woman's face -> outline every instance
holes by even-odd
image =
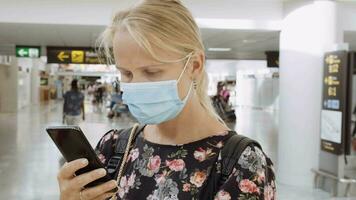
[[[127,31],[117,31],[113,40],[113,48],[116,65],[121,74],[122,82],[130,83],[143,82],[152,82],[170,80],[177,80],[180,74],[183,70],[184,66],[188,59],[173,63],[165,63],[163,64],[155,60],[140,47],[130,35]],[[189,62],[185,71],[178,84],[178,89],[180,98],[183,99],[187,93],[192,82],[192,72],[191,62]],[[181,56],[165,51],[155,49],[155,51],[159,57],[168,60],[177,60],[181,58]]]

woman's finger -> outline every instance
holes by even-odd
[[[90,183],[100,178],[105,176],[107,172],[106,171],[104,168],[99,168],[101,169],[97,169],[75,177],[72,181],[72,184],[77,187],[83,187],[89,183]]]
[[[70,163],[65,163],[63,167],[61,169],[58,175],[58,179],[60,180],[72,178],[76,171],[88,165],[88,160],[84,158],[80,159],[79,159],[69,162]]]
[[[111,197],[115,194],[117,193],[106,193],[104,194],[103,194],[93,200],[106,200]]]
[[[101,185],[86,189],[82,191],[82,198],[86,200],[96,199],[103,196],[106,193],[113,193],[110,191],[117,187],[117,184],[115,180],[111,180]]]

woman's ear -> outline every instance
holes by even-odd
[[[193,53],[192,60],[192,69],[191,78],[194,79],[198,79],[203,72],[204,68],[205,58],[205,56],[203,52],[198,52],[194,54]]]

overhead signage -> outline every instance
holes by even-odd
[[[40,53],[40,47],[38,46],[16,46],[15,51],[16,49],[16,57],[20,57],[33,58],[39,58],[41,56]]]
[[[102,64],[95,50],[96,49],[85,47],[47,47],[47,62],[50,63],[62,63],[67,64],[71,63],[80,64]]]
[[[272,67],[272,68],[274,67],[278,68],[279,66],[279,52],[277,51],[266,51],[265,54],[266,54],[267,62],[267,67]]]

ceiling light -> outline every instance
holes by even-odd
[[[216,51],[220,52],[231,51],[231,48],[208,48],[208,51]]]
[[[284,20],[258,20],[257,24],[255,20],[235,19],[215,18],[196,18],[195,20],[200,28],[219,29],[226,29],[247,30],[255,30],[255,29],[279,31],[282,29],[282,21]]]
[[[256,43],[258,41],[254,40],[252,40],[246,39],[241,42],[246,43]]]

